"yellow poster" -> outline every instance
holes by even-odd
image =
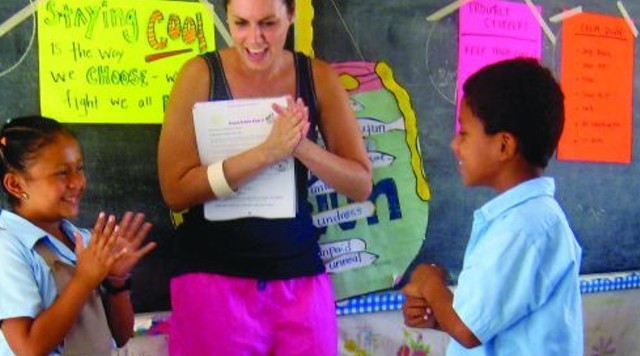
[[[42,114],[64,122],[79,123],[121,123],[156,124],[161,123],[168,96],[178,71],[184,62],[193,56],[215,49],[212,9],[200,3],[175,1],[128,0],[49,0],[38,7],[39,70],[41,110]]]

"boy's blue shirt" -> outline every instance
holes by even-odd
[[[555,184],[553,178],[541,177],[524,182],[495,197],[475,212],[471,235],[465,254],[463,266],[454,295],[453,307],[465,324],[483,344],[475,348],[466,349],[453,339],[450,344],[446,355],[533,355],[583,355],[583,331],[582,306],[579,285],[579,273],[581,258],[581,249],[560,206],[554,198]]]
[[[27,317],[34,318],[44,309],[49,307],[54,301],[57,296],[57,288],[49,267],[46,263],[34,249],[35,244],[42,239],[46,239],[47,243],[63,262],[75,265],[76,258],[75,253],[58,240],[50,236],[46,232],[20,216],[9,211],[3,209],[0,213],[0,260],[2,264],[0,271],[0,312],[0,320],[18,317]],[[73,236],[72,231],[81,231],[85,245],[89,243],[90,233],[85,229],[77,229],[70,221],[62,220],[62,228],[69,236]],[[13,355],[2,333],[0,333],[0,355]],[[59,348],[50,355],[60,355],[61,349]]]

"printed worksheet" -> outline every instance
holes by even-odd
[[[286,97],[273,98],[245,99],[196,103],[193,108],[194,125],[199,156],[203,165],[209,165],[262,143],[271,131],[272,124],[277,116],[272,107],[273,102],[286,107]],[[213,221],[228,220],[249,217],[276,218],[287,218],[294,217],[296,212],[296,201],[294,159],[290,157],[269,167],[240,188],[236,195],[229,198],[209,201],[204,204],[205,219]]]

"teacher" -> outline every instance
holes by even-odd
[[[185,211],[172,244],[173,275],[170,288],[172,308],[169,345],[171,355],[337,355],[337,325],[332,287],[319,254],[319,232],[313,225],[307,197],[309,172],[352,200],[363,201],[369,197],[372,187],[371,166],[347,95],[337,75],[326,62],[284,49],[295,14],[295,0],[227,0],[225,5],[233,46],[220,51],[208,53],[189,60],[180,71],[170,96],[160,137],[158,153],[159,177],[163,197],[170,210]],[[209,166],[202,166],[197,150],[192,113],[193,103],[214,100],[273,97],[290,96],[286,106],[273,105],[278,115],[268,137],[260,144]],[[273,164],[290,157],[295,159],[297,210],[295,218],[279,219],[246,218],[227,221],[206,221],[203,212],[203,202],[231,197],[238,188]],[[322,137],[322,146],[317,143],[318,132]]]

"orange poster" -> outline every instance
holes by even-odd
[[[563,134],[558,147],[558,159],[600,162],[631,163],[632,141],[632,93],[634,42],[633,34],[623,18],[585,13],[565,20],[563,24],[561,83],[565,94],[565,108],[566,116]]]

